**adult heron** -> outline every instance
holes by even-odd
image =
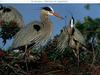
[[[15,35],[14,40],[12,46],[13,49],[19,48],[20,49],[24,48],[24,50],[25,48],[27,52],[28,50],[26,49],[31,49],[34,48],[35,49],[40,48],[40,47],[45,45],[49,39],[51,35],[52,31],[52,23],[49,18],[49,15],[59,17],[57,18],[64,19],[56,13],[54,11],[51,6],[47,6],[49,7],[45,7],[41,8],[40,15],[40,17],[41,21],[34,21],[30,23],[23,28]],[[25,47],[26,45],[26,48]]]
[[[79,51],[78,53],[79,49],[79,48],[83,48],[83,46],[85,50],[86,44],[85,39],[84,38],[80,31],[75,27],[74,22],[74,18],[72,16],[71,23],[67,28],[68,36],[69,36],[68,40],[68,44],[72,49],[77,50],[76,54],[79,55]]]
[[[78,64],[79,62],[79,52],[80,48],[83,49],[87,50],[86,49],[86,43],[84,38],[80,31],[75,27],[74,22],[74,18],[72,17],[70,21],[70,24],[66,27],[64,27],[61,33],[59,38],[58,39],[58,43],[59,43],[57,47],[60,51],[61,52],[63,52],[64,51],[66,47],[70,47],[73,51],[75,55],[78,59]]]

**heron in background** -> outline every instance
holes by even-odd
[[[52,31],[52,23],[49,18],[49,15],[59,17],[57,18],[64,19],[56,13],[54,11],[51,6],[47,6],[49,7],[43,7],[40,12],[40,19],[42,20],[38,21],[34,21],[30,23],[23,28],[15,35],[14,40],[12,45],[12,49],[19,49],[20,50],[24,48],[25,49],[25,53],[30,53],[28,52],[32,49],[35,49],[40,48],[40,47],[45,45],[50,38]]]
[[[10,6],[6,6],[0,5],[0,27],[1,25],[2,27],[1,22],[8,22],[12,21],[13,23],[17,23],[16,24],[19,28],[23,28],[24,26],[23,18],[22,17],[18,10]]]
[[[74,23],[74,19],[73,16],[70,22],[70,24],[67,28],[68,36],[69,36],[68,40],[68,44],[72,49],[77,50],[75,54],[77,57],[79,54],[79,48],[80,48],[86,47],[86,43],[84,38],[80,31],[75,27]],[[86,48],[84,48],[84,49],[85,49]]]
[[[85,51],[86,49],[86,43],[84,38],[80,31],[75,27],[74,22],[74,18],[72,17],[70,21],[70,24],[66,27],[64,27],[61,33],[59,38],[58,39],[59,43],[57,47],[60,51],[61,52],[63,52],[64,51],[66,47],[70,47],[73,51],[75,55],[78,59],[78,63],[79,63],[79,53],[80,47],[82,50],[82,47]],[[78,65],[79,65],[80,64],[78,64]]]

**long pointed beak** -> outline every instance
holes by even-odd
[[[58,14],[54,12],[53,14],[52,12],[53,15],[61,19],[65,19]]]

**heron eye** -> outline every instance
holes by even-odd
[[[6,12],[10,12],[12,10],[10,8],[6,8],[2,11],[5,13]]]
[[[40,29],[40,26],[38,25],[34,25],[34,29],[37,31],[41,30]]]

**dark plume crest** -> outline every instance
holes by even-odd
[[[4,14],[6,12],[10,12],[12,10],[10,8],[6,7],[1,4],[0,5],[0,10],[3,10]]]
[[[45,7],[41,8],[47,11],[53,11],[49,8],[51,7]]]
[[[4,8],[3,12],[5,13],[6,12],[10,12],[12,10],[9,8]]]

